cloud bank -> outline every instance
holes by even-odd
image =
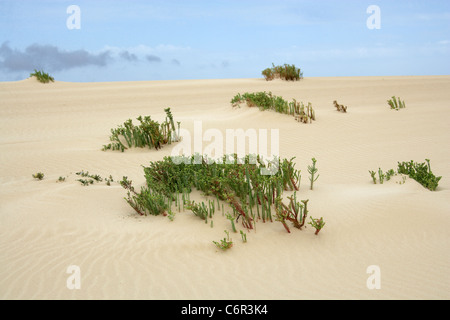
[[[33,44],[27,47],[23,51],[9,47],[8,42],[4,42],[0,48],[0,69],[9,72],[14,72],[27,71],[44,68],[49,71],[59,71],[88,66],[106,66],[111,59],[111,55],[109,51],[104,51],[97,54],[90,53],[85,50],[64,51],[53,45],[47,45]]]

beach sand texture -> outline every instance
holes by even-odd
[[[0,299],[342,299],[450,299],[450,76],[421,76],[417,77],[372,77],[306,78],[298,82],[275,81],[267,82],[263,79],[246,79],[79,83],[57,82],[43,85],[32,79],[0,84]],[[145,183],[142,166],[170,155],[174,144],[159,150],[100,151],[103,145],[109,143],[110,130],[130,118],[147,115],[158,121],[164,121],[166,107],[171,107],[175,120],[192,133],[195,121],[202,121],[203,130],[218,129],[225,134],[225,129],[279,129],[279,154],[283,158],[295,157],[296,168],[303,171],[298,199],[309,199],[310,216],[324,218],[326,225],[317,237],[312,226],[288,234],[279,222],[256,224],[256,229],[247,233],[247,243],[242,242],[239,233],[230,233],[234,247],[222,253],[212,242],[224,238],[224,230],[231,230],[229,221],[216,211],[213,229],[189,211],[176,214],[174,221],[162,216],[139,217],[125,201],[126,192],[118,183],[81,186],[75,173],[82,170],[105,177],[111,175],[118,181],[125,175],[138,187]],[[302,125],[289,116],[247,107],[232,108],[230,101],[237,93],[268,91],[287,100],[312,102],[318,121]],[[398,160],[423,162],[430,158],[432,171],[442,178],[437,191],[431,192],[410,178],[403,185],[399,176],[382,184],[374,185],[367,170],[396,169]],[[81,289],[70,290],[67,286],[69,265],[79,266]],[[381,288],[369,290],[367,268],[372,265],[379,266]],[[313,191],[309,190],[307,167],[316,158],[320,176]],[[399,111],[390,110],[387,102],[394,94],[406,102],[406,108]],[[336,112],[332,100],[348,106],[348,114]],[[31,176],[39,170],[45,174],[44,180],[36,181]],[[65,182],[57,183],[58,176],[67,177]]]

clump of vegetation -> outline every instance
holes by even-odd
[[[66,177],[64,177],[60,176],[56,182],[65,182],[66,181]]]
[[[394,95],[390,100],[387,101],[391,109],[397,110],[397,111],[401,109],[406,108],[405,102],[400,100],[400,98],[396,98]]]
[[[113,183],[114,181],[114,180],[111,174],[108,179],[107,177],[105,180],[106,180],[106,185],[110,186],[112,181]]]
[[[222,161],[211,161],[204,156],[196,155],[189,157],[184,156],[166,157],[161,161],[151,162],[144,170],[147,185],[141,187],[139,192],[134,189],[131,182],[125,176],[121,184],[127,191],[126,202],[140,215],[170,215],[173,201],[180,211],[181,206],[188,209],[207,223],[214,216],[216,205],[220,209],[219,201],[227,203],[232,208],[232,213],[227,213],[226,218],[231,222],[231,231],[238,233],[236,223],[241,222],[243,227],[247,229],[254,229],[256,221],[272,222],[274,207],[277,221],[280,221],[290,233],[285,221],[291,221],[299,230],[304,224],[308,210],[307,206],[308,200],[296,201],[296,193],[291,197],[287,197],[291,201],[289,205],[282,204],[282,191],[300,191],[301,172],[295,168],[293,160],[275,158],[271,161],[264,161],[258,156],[252,156],[248,155],[241,159],[235,154],[222,157]],[[203,202],[195,203],[188,198],[194,188],[202,192],[204,196],[214,198],[207,203]],[[222,202],[222,215],[226,214]],[[272,172],[268,175],[261,172]]]
[[[423,186],[431,191],[435,191],[442,176],[436,177],[431,170],[430,161],[429,159],[425,159],[426,162],[420,163],[415,162],[411,160],[410,162],[398,162],[398,168],[396,173],[393,169],[388,170],[385,174],[380,167],[378,173],[379,180],[380,184],[383,184],[385,178],[388,182],[393,175],[399,174],[406,175],[420,183]],[[368,170],[375,185],[376,183],[376,172]],[[403,183],[406,181],[403,179]]]
[[[276,96],[269,92],[268,93],[264,91],[264,92],[237,94],[231,101],[232,106],[236,107],[245,102],[249,108],[257,106],[261,111],[270,110],[280,113],[294,116],[296,121],[304,123],[312,123],[313,120],[316,120],[315,112],[310,102],[306,106],[301,102],[297,102],[294,98],[292,102],[285,101],[282,97]]]
[[[279,78],[283,80],[290,81],[295,81],[299,80],[303,78],[303,74],[300,69],[301,68],[296,68],[295,65],[284,64],[283,66],[275,66],[272,62],[272,68],[267,68],[262,71],[262,74],[266,80],[266,81],[270,81],[276,78]]]
[[[338,112],[341,112],[346,113],[347,111],[347,106],[346,106],[339,104],[338,103],[335,99],[333,102],[333,103]]]
[[[423,186],[428,189],[432,191],[436,191],[438,184],[442,177],[436,177],[431,170],[430,161],[429,159],[425,159],[426,163],[419,163],[411,161],[407,162],[398,163],[398,173],[407,175],[418,182]]]
[[[76,175],[80,176],[85,179],[76,179],[84,186],[88,186],[94,184],[94,182],[98,182],[97,183],[101,182],[105,180],[106,181],[106,185],[110,186],[111,184],[114,180],[112,176],[110,174],[109,178],[103,179],[100,175],[96,174],[90,174],[87,170],[85,173],[83,169],[82,171],[76,173]],[[65,181],[65,177],[64,180],[60,180],[62,177],[57,181]]]
[[[120,182],[121,186],[127,190],[127,196],[128,197],[124,198],[127,202],[138,214],[142,216],[149,215],[167,215],[168,203],[163,195],[159,193],[155,192],[148,188],[141,188],[141,192],[137,193],[132,185],[132,181],[128,180],[127,176],[122,178],[124,179]]]
[[[226,251],[224,250],[230,249],[233,245],[233,243],[229,236],[229,232],[225,230],[224,231],[227,236],[219,242],[213,241],[214,244],[220,249]]]
[[[54,82],[54,78],[49,75],[49,74],[44,72],[41,70],[39,70],[39,71],[35,69],[34,71],[35,72],[30,74],[30,77],[36,77],[36,78],[39,82],[44,83]]]
[[[180,122],[178,122],[178,133],[175,127],[173,116],[169,108],[164,110],[166,113],[166,120],[161,124],[156,121],[152,120],[150,116],[138,116],[139,125],[134,125],[131,119],[126,120],[123,125],[119,125],[117,129],[111,129],[110,144],[103,146],[103,151],[110,150],[119,150],[123,152],[127,149],[133,147],[142,148],[147,147],[151,149],[155,147],[156,151],[166,144],[170,144],[173,142],[177,142],[181,139],[179,134],[180,126]]]
[[[212,211],[211,207],[207,207],[204,202],[197,204],[193,200],[192,202],[187,204],[186,208],[190,210],[197,216],[203,220],[205,220],[206,224],[208,220],[208,217],[212,218],[213,211]]]
[[[37,180],[43,180],[44,178],[44,173],[40,172],[39,172],[35,174],[31,174],[33,175],[31,176]]]
[[[287,221],[292,222],[295,228],[300,229],[304,226],[308,212],[307,205],[310,200],[302,200],[301,203],[297,202],[296,193],[294,193],[293,196],[289,197],[290,202],[288,206],[283,203],[280,197],[276,200],[275,210],[276,214],[276,221],[281,222],[286,231],[290,234],[290,229],[286,222]]]

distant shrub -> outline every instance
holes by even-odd
[[[263,69],[262,73],[266,80],[269,81],[274,79],[275,78],[275,74],[273,69],[272,68],[268,68],[264,70]]]
[[[282,66],[275,66],[272,62],[272,68],[267,68],[262,71],[262,73],[266,80],[267,81],[274,80],[272,79],[279,78],[288,81],[295,81],[299,80],[303,78],[303,74],[300,69],[301,68],[296,68],[295,65],[291,65],[285,64]]]
[[[406,108],[405,103],[405,102],[400,100],[400,98],[396,98],[394,95],[391,99],[387,101],[391,109],[394,109],[398,111],[400,109]]]
[[[306,106],[301,102],[297,102],[294,98],[292,102],[285,101],[282,97],[272,95],[271,92],[258,92],[252,93],[237,94],[231,101],[232,106],[237,107],[241,102],[246,102],[247,106],[252,107],[257,106],[261,111],[270,110],[280,113],[294,116],[296,121],[304,123],[311,123],[316,120],[315,112],[310,102]]]
[[[32,175],[33,177],[34,178],[38,180],[43,180],[44,178],[44,173],[40,172],[37,173]]]
[[[39,71],[35,69],[34,71],[35,72],[30,74],[30,77],[36,77],[36,78],[39,82],[44,83],[54,82],[54,78],[49,75],[49,74],[42,71]]]

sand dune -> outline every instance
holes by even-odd
[[[450,76],[424,77],[381,77],[307,78],[299,82],[267,81],[260,79],[246,79],[85,83],[58,82],[42,85],[33,79],[0,83],[0,299],[403,299],[450,299],[450,126]],[[108,142],[110,130],[127,119],[146,114],[159,121],[164,119],[165,107],[170,107],[177,121],[193,134],[194,121],[202,120],[203,130],[212,129],[279,129],[280,156],[284,158],[296,157],[296,168],[302,169],[302,182],[298,198],[310,200],[310,215],[326,220],[326,227],[316,237],[311,227],[288,234],[280,223],[257,223],[256,230],[248,232],[247,243],[242,242],[239,234],[231,234],[235,245],[230,251],[220,252],[211,241],[223,238],[225,229],[230,230],[229,221],[216,212],[213,229],[188,212],[178,213],[172,222],[166,217],[138,217],[122,198],[127,194],[117,183],[107,186],[103,183],[87,187],[80,186],[76,173],[82,170],[119,179],[126,175],[138,186],[145,182],[142,166],[171,154],[173,145],[159,150],[129,150],[124,153],[100,150]],[[318,121],[307,125],[298,123],[289,116],[242,107],[233,109],[229,101],[236,93],[269,91],[286,99],[313,103]],[[397,161],[423,161],[431,158],[433,173],[443,177],[437,191],[431,193],[409,177],[403,185],[399,176],[381,185],[372,183],[368,170],[397,168]],[[366,284],[369,274],[365,272],[370,265],[379,265],[381,272],[381,289],[369,290]],[[70,290],[66,285],[69,265],[79,265],[81,273],[81,289]],[[307,166],[316,157],[320,175],[313,191],[308,189]],[[393,95],[401,97],[408,107],[400,111],[390,110],[386,102]],[[338,113],[332,105],[333,99],[348,106],[348,114]],[[46,173],[43,181],[35,181],[31,175],[39,171]],[[65,182],[56,183],[59,176],[67,177]],[[193,198],[202,199],[202,195],[194,193]]]

